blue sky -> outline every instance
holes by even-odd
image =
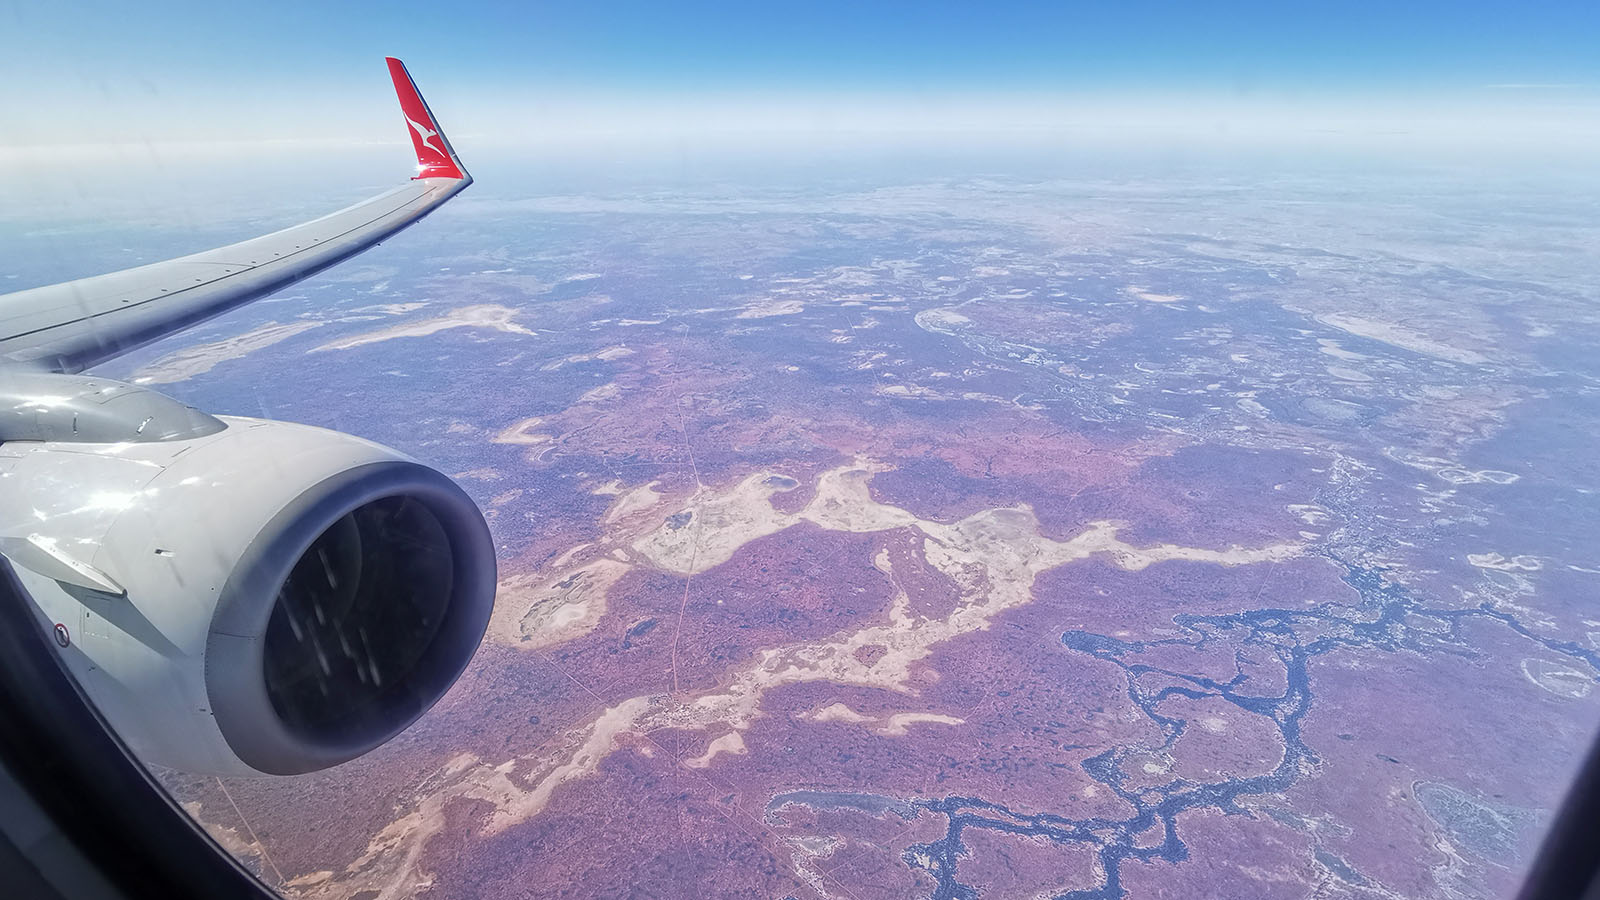
[[[1545,128],[1596,115],[1600,80],[1600,3],[1538,5],[1418,2],[1163,4],[1132,2],[1042,5],[994,3],[498,3],[180,2],[146,4],[27,0],[0,6],[0,108],[14,126],[0,145],[279,137],[375,139],[393,124],[370,100],[384,84],[381,55],[402,56],[447,124],[514,141],[527,118],[576,123],[568,130],[613,133],[706,115],[723,128],[778,119],[806,124],[838,114],[851,128],[937,119],[947,107],[958,127],[992,128],[994,119],[1055,122],[1061,103],[1071,104],[1078,122],[1110,107],[1129,119],[1180,121],[1193,110],[1251,109],[1266,124],[1286,108],[1316,110],[1340,123],[1367,116],[1374,132],[1406,119],[1419,104],[1461,119],[1538,113]]]

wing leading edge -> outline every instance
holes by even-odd
[[[400,60],[389,58],[388,64],[417,155],[418,174],[406,185],[318,219],[251,240],[155,264],[0,296],[0,368],[23,367],[63,372],[77,372],[286,287],[361,252],[414,223],[472,183]]]

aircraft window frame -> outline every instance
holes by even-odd
[[[9,562],[0,557],[0,683],[0,780],[10,778],[46,818],[58,836],[27,829],[21,804],[0,799],[0,843],[9,843],[62,897],[101,896],[99,889],[87,894],[82,888],[97,881],[86,867],[115,889],[111,897],[194,897],[275,898],[279,897],[205,833],[126,747],[69,674]],[[0,876],[12,888],[27,882],[29,872],[17,873],[0,852]],[[65,852],[47,854],[31,852],[48,842]]]

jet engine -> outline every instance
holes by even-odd
[[[155,404],[136,435],[67,434],[62,404],[28,422],[28,439],[0,442],[0,551],[12,562],[73,674],[104,717],[145,761],[198,773],[291,775],[327,768],[368,752],[407,728],[448,690],[473,655],[490,618],[496,581],[493,543],[478,507],[450,478],[394,450],[341,433],[301,425],[200,413],[134,387],[110,383],[119,402]],[[71,415],[74,432],[93,417]]]

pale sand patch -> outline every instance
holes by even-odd
[[[542,423],[542,417],[531,417],[520,421],[508,427],[491,439],[491,443],[504,444],[531,445],[547,443],[553,440],[550,435],[529,431]]]
[[[543,809],[556,788],[567,782],[592,773],[616,745],[617,739],[639,721],[652,703],[652,698],[639,696],[604,711],[586,731],[586,739],[568,759],[544,772],[534,781],[532,789],[525,789],[508,777],[515,767],[514,761],[497,766],[488,777],[468,785],[462,796],[488,801],[495,807],[488,828],[489,833],[499,833],[509,826],[525,820]]]
[[[1358,382],[1368,382],[1372,381],[1371,376],[1357,370],[1344,367],[1334,366],[1328,366],[1326,370],[1330,376],[1347,381]]]
[[[1594,689],[1594,680],[1591,675],[1566,665],[1534,658],[1523,659],[1520,666],[1523,673],[1531,682],[1553,694],[1571,699],[1578,699],[1586,696]]]
[[[574,546],[565,551],[558,557],[552,561],[549,568],[553,571],[559,571],[585,550],[595,545],[591,543],[581,543]]]
[[[407,302],[371,305],[355,308],[350,312],[377,312],[389,315],[399,315],[415,311],[429,305],[425,300],[416,302]]]
[[[190,817],[202,825],[205,831],[220,845],[233,856],[251,855],[264,858],[261,846],[241,833],[238,829],[203,821],[201,817],[202,803],[198,801],[182,802],[181,806]]]
[[[453,477],[459,480],[464,479],[486,481],[497,481],[503,479],[503,474],[497,470],[492,468],[480,468],[456,473]]]
[[[631,490],[621,496],[606,513],[604,521],[610,523],[618,521],[636,513],[649,509],[659,503],[663,495],[657,491],[658,481],[653,481]]]
[[[442,827],[444,805],[461,796],[491,804],[487,833],[499,833],[539,813],[559,786],[594,772],[624,734],[645,734],[663,728],[743,733],[760,717],[765,692],[784,685],[818,681],[910,693],[912,668],[954,637],[988,628],[1002,612],[1031,602],[1034,580],[1044,571],[1101,553],[1123,569],[1135,570],[1170,559],[1232,565],[1286,560],[1302,552],[1299,544],[1217,550],[1165,544],[1140,549],[1118,539],[1116,523],[1098,521],[1064,542],[1043,536],[1029,507],[983,510],[953,524],[922,520],[906,510],[876,502],[868,490],[869,480],[884,466],[859,461],[822,474],[813,500],[798,514],[779,513],[768,501],[775,492],[796,486],[792,479],[758,472],[724,491],[703,487],[685,508],[701,520],[698,527],[672,527],[670,518],[632,545],[659,568],[680,573],[701,572],[729,559],[743,544],[805,520],[829,530],[865,532],[913,527],[921,534],[921,563],[948,577],[959,593],[953,609],[938,617],[914,613],[886,549],[875,555],[874,566],[897,588],[886,619],[835,635],[766,649],[702,694],[650,694],[622,701],[528,755],[497,764],[455,761],[416,802],[415,809],[379,832],[364,854],[316,896],[337,897],[368,889],[387,899],[432,883],[417,864],[428,841]],[[565,628],[591,628],[608,586],[627,566],[604,559],[581,570],[588,578],[538,585],[509,578],[489,629],[498,639],[520,641],[529,615],[542,622],[570,604],[582,606],[578,615],[562,616]],[[883,652],[870,664],[860,661],[858,650],[878,646]],[[533,608],[514,594],[532,588],[535,596]],[[912,713],[901,727],[937,714]],[[566,591],[587,595],[573,600]]]
[[[500,582],[488,632],[490,637],[502,643],[527,649],[542,648],[587,634],[597,624],[607,608],[607,593],[613,584],[631,568],[627,564],[608,558],[601,558],[570,572],[563,572],[554,578],[529,575],[512,575]]]
[[[1049,568],[1096,553],[1107,553],[1122,568],[1136,570],[1162,560],[1190,560],[1234,565],[1282,559],[1299,552],[1296,544],[1254,550],[1235,547],[1220,551],[1163,544],[1141,550],[1116,539],[1117,524],[1107,521],[1096,522],[1071,541],[1057,542],[1038,534],[1036,518],[1029,507],[991,509],[951,525],[921,520],[905,510],[873,501],[867,487],[872,475],[885,467],[860,461],[822,474],[814,498],[799,513],[783,513],[772,507],[769,497],[791,487],[763,472],[747,477],[724,495],[703,491],[679,513],[687,512],[699,528],[674,525],[671,517],[632,546],[658,567],[682,574],[697,574],[724,563],[745,543],[806,521],[827,529],[852,532],[880,531],[915,526],[942,549],[930,549],[930,556],[966,546],[965,556],[989,556],[1011,560],[1020,552],[1033,551],[1041,555],[1034,563]],[[1016,546],[1005,546],[1007,540],[1017,540]]]
[[[578,398],[577,403],[595,403],[615,398],[620,392],[619,386],[615,382],[611,382],[592,389],[586,392]]]
[[[428,336],[441,331],[458,328],[487,328],[509,333],[533,336],[534,332],[512,321],[519,311],[501,305],[483,304],[457,308],[440,317],[398,325],[334,341],[315,348],[312,352],[349,349],[359,346],[398,338]]]
[[[1263,405],[1254,399],[1246,397],[1237,400],[1236,405],[1242,410],[1248,412],[1257,417],[1264,418],[1270,417],[1270,411]]]
[[[720,493],[704,487],[677,516],[690,512],[688,519],[673,517],[662,523],[655,531],[634,543],[634,547],[662,568],[682,573],[699,572],[725,561],[748,540],[774,533],[797,521],[796,517],[781,513],[770,506],[769,498],[783,489],[783,482],[773,482],[766,473],[757,473],[741,481],[730,491]],[[693,562],[697,553],[705,564],[697,566]],[[698,552],[696,546],[696,534],[700,535]]]
[[[540,367],[541,371],[554,371],[568,365],[599,360],[604,361],[610,361],[627,357],[636,353],[633,349],[620,345],[615,345],[594,352],[575,354],[547,363]]]
[[[524,493],[524,489],[516,488],[498,494],[489,501],[489,505],[497,507],[514,501],[520,498]]]
[[[963,719],[941,714],[914,712],[895,713],[881,718],[860,713],[840,701],[806,714],[799,717],[820,723],[841,722],[852,724],[877,724],[876,733],[887,736],[903,736],[908,733],[909,726],[921,723],[950,724],[965,724]]]
[[[289,880],[284,886],[294,888],[307,887],[322,883],[332,878],[335,873],[330,870],[321,870]]]
[[[1342,360],[1351,361],[1367,359],[1365,355],[1344,349],[1336,341],[1328,339],[1318,339],[1319,348],[1320,352]]]
[[[513,575],[501,580],[487,636],[497,641],[525,649],[537,649],[580,637],[595,628],[607,607],[607,593],[612,585],[632,568],[622,548],[615,548],[611,557],[603,557],[571,571],[565,568],[583,551],[594,545],[584,542],[565,551],[542,572]],[[604,519],[609,524],[650,508],[661,501],[657,480],[625,492],[619,479],[593,489],[591,494],[618,497]],[[531,418],[502,434],[522,435],[520,429],[540,420]],[[501,443],[538,443],[514,437]]]
[[[829,859],[844,842],[836,837],[802,836],[784,837],[784,842],[792,852],[791,860],[795,873],[811,887],[817,897],[832,900],[837,896],[832,889],[837,883],[836,876],[830,879],[826,866],[821,865],[822,861]]]
[[[1355,335],[1384,343],[1420,354],[1455,362],[1475,365],[1489,363],[1490,359],[1477,352],[1447,345],[1409,328],[1398,324],[1349,314],[1328,314],[1316,318],[1323,323]]]
[[[587,773],[608,753],[625,723],[637,718],[640,702],[636,698],[605,711],[591,726],[587,740],[566,763],[548,770],[531,791],[510,780],[514,762],[489,767],[472,754],[461,754],[440,775],[445,778],[467,776],[420,798],[414,811],[395,820],[376,835],[363,855],[348,866],[339,881],[325,881],[300,896],[343,900],[365,889],[377,892],[370,900],[393,900],[413,896],[432,886],[434,877],[420,870],[419,861],[428,840],[444,826],[444,808],[459,797],[488,801],[496,810],[490,828],[496,832],[503,830],[506,816],[530,817],[543,809],[556,787]]]
[[[1517,474],[1496,470],[1470,470],[1459,468],[1445,468],[1437,470],[1435,474],[1440,478],[1454,484],[1482,483],[1487,482],[1504,485],[1513,483],[1521,479]]]
[[[837,702],[819,709],[805,717],[817,722],[833,722],[838,721],[852,723],[864,723],[877,721],[874,717],[860,714],[843,702]]]
[[[952,308],[935,308],[917,312],[914,317],[915,324],[924,330],[934,333],[953,335],[963,326],[971,324],[971,319]]]
[[[793,299],[787,300],[764,300],[749,306],[737,314],[736,318],[745,319],[763,318],[796,314],[804,311],[804,305],[802,301]]]
[[[222,340],[187,348],[165,356],[139,369],[131,380],[139,384],[161,384],[178,382],[209,371],[222,362],[241,357],[323,325],[322,321],[299,321],[288,323],[274,323]]]
[[[880,385],[875,388],[875,393],[886,396],[925,399],[947,399],[947,395],[937,390],[917,385],[892,384],[888,385]]]
[[[909,726],[921,723],[956,725],[966,724],[964,720],[957,717],[941,714],[908,712],[894,714],[883,720],[883,725],[877,729],[877,733],[888,736],[905,736],[908,732]]]
[[[710,743],[704,753],[697,757],[684,761],[685,765],[694,768],[705,768],[709,766],[716,756],[722,753],[735,754],[745,754],[747,750],[741,732],[734,731],[717,738]]]
[[[1470,565],[1480,568],[1508,571],[1514,570],[1535,571],[1542,569],[1542,562],[1538,557],[1527,555],[1518,555],[1509,557],[1497,552],[1491,552],[1482,554],[1468,554],[1467,559]]]
[[[1138,287],[1129,286],[1126,290],[1130,295],[1149,302],[1162,303],[1171,303],[1183,300],[1183,296],[1177,295],[1155,293]]]

